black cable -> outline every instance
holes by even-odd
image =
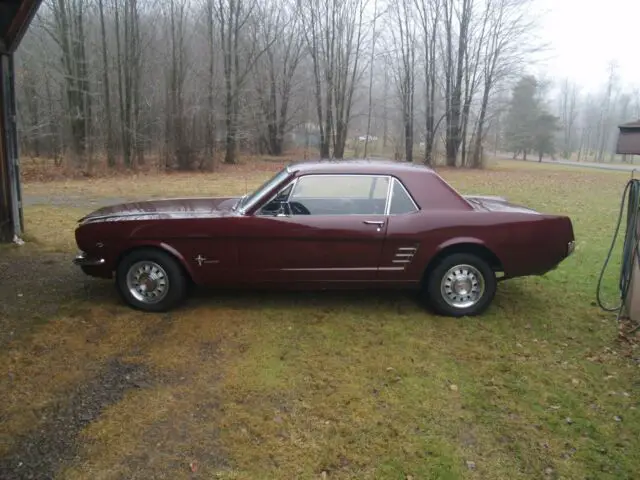
[[[627,183],[623,192],[618,219],[612,242],[604,262],[598,281],[596,296],[598,305],[605,311],[612,312],[620,312],[626,301],[630,285],[633,268],[634,252],[636,261],[640,268],[640,249],[638,245],[638,224],[640,205],[640,180],[636,179],[631,179]],[[615,307],[608,307],[603,304],[601,297],[601,288],[604,275],[614,249],[621,225],[622,217],[624,210],[625,200],[628,194],[627,209],[627,221],[621,261],[621,267],[619,280],[620,304]]]

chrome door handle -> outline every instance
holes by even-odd
[[[378,221],[366,220],[362,223],[366,224],[371,225],[383,226],[385,222],[383,221]]]

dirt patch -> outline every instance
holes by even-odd
[[[26,436],[16,439],[10,452],[0,459],[0,478],[7,480],[18,479],[53,478],[59,467],[76,459],[78,447],[75,436],[89,423],[97,419],[105,408],[120,401],[127,390],[149,386],[149,373],[145,367],[138,364],[124,363],[117,359],[112,359],[98,375],[88,382],[84,383],[68,396],[69,400],[64,404],[48,408],[41,412],[41,416],[46,419],[42,427]]]
[[[55,316],[72,312],[80,301],[118,302],[115,291],[102,281],[88,277],[72,264],[72,254],[50,253],[41,251],[32,246],[26,246],[0,250],[0,349],[35,325],[45,322]]]

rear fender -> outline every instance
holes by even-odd
[[[453,254],[463,252],[474,253],[485,259],[490,265],[495,272],[504,272],[504,267],[501,259],[492,248],[488,247],[483,241],[475,237],[455,237],[442,242],[432,253],[427,260],[425,270],[423,275],[428,276],[429,272],[442,258],[446,257],[449,253]]]
[[[483,247],[488,248],[485,243],[481,240],[475,237],[454,237],[456,238],[451,238],[441,243],[435,250],[434,255],[438,254],[445,249],[455,245],[470,244],[478,245]]]

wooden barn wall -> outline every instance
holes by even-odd
[[[635,129],[622,129],[620,130],[617,144],[616,153],[620,154],[635,155],[640,155],[640,128]]]

